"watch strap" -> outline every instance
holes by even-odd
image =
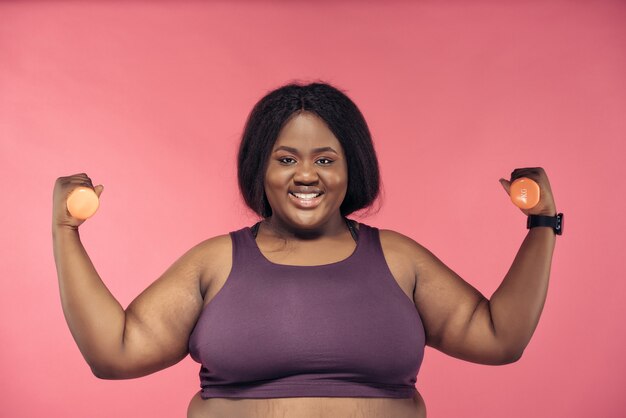
[[[555,216],[529,215],[527,221],[527,229],[535,227],[551,227],[557,235],[562,235],[563,225],[563,213],[560,213]]]

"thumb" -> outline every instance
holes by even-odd
[[[98,185],[94,187],[95,192],[98,197],[99,198],[102,193],[103,189],[104,189],[103,185]]]
[[[503,178],[502,178],[498,180],[502,186],[507,194],[508,195],[510,195],[510,187],[511,183],[505,179]]]

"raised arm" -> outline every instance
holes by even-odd
[[[489,307],[495,333],[502,342],[517,358],[521,357],[535,330],[539,321],[547,295],[552,258],[557,236],[551,227],[535,227],[530,229],[502,283],[492,296],[489,303]],[[550,184],[545,171],[541,168],[527,168],[513,171],[510,182],[502,178],[501,182],[508,195],[511,182],[520,177],[527,177],[533,179],[539,184],[541,191],[540,202],[534,208],[521,211],[526,215],[537,215],[556,216],[557,212]]]
[[[96,376],[101,378],[120,379],[139,377],[175,364],[187,355],[188,337],[203,306],[203,301],[200,280],[207,249],[211,244],[199,244],[180,257],[164,274],[134,300],[125,310],[108,290],[98,274],[80,240],[78,228],[82,222],[71,217],[65,206],[67,197],[73,188],[80,186],[94,187],[88,177],[84,174],[58,178],[54,188],[53,205],[53,245],[63,311],[70,330],[82,354]],[[95,190],[99,197],[102,192],[102,187],[98,185]]]
[[[489,300],[423,247],[406,237],[398,236],[396,241],[410,257],[416,277],[414,300],[423,321],[428,345],[454,357],[481,364],[504,364],[513,362],[519,359],[530,340],[538,323],[546,298],[552,257],[555,243],[555,235],[552,229],[547,227],[537,227],[529,231],[503,281]],[[541,186],[541,200],[535,208],[523,212],[527,214],[557,215],[549,183],[543,168],[515,170],[511,179],[524,176],[534,179]],[[503,186],[508,193],[509,181],[502,180]]]

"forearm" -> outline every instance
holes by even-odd
[[[519,250],[511,267],[500,286],[492,296],[489,303],[492,320],[496,335],[508,352],[516,356],[520,356],[532,337],[538,323],[546,298],[548,287],[551,264],[556,238],[555,234],[550,227],[537,227],[530,229]]]
[[[95,373],[98,368],[109,367],[110,362],[119,354],[122,346],[125,322],[125,311],[105,286],[92,263],[81,242],[78,230],[67,228],[54,228],[53,233],[53,247],[63,311],[70,330],[82,354]]]

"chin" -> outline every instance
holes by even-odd
[[[288,217],[287,220],[292,226],[302,229],[308,230],[317,228],[322,226],[328,223],[333,219],[333,215],[327,214],[316,214],[313,213],[309,214],[303,214],[305,215],[298,214]]]
[[[324,220],[318,218],[314,218],[304,219],[298,218],[300,219],[291,219],[289,220],[292,225],[303,229],[313,229],[318,226],[324,223],[325,223]]]

